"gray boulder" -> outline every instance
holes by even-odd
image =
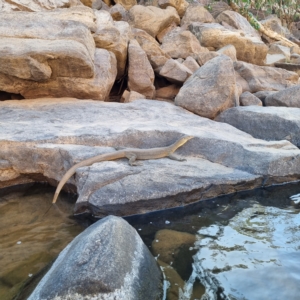
[[[121,218],[110,216],[99,221],[92,225],[74,239],[60,254],[48,272],[41,281],[28,299],[31,300],[70,299],[74,300],[91,299],[113,299],[140,300],[144,299],[155,300],[162,299],[162,273],[157,263],[133,227]]]
[[[300,109],[296,108],[276,107],[269,107],[250,106],[246,107],[238,107],[229,109],[218,116],[216,121],[227,123],[243,131],[248,133],[257,138],[267,140],[287,140],[289,141],[298,147],[300,147]]]
[[[36,181],[48,181],[55,186],[70,167],[83,160],[101,154],[116,151],[114,147],[152,148],[168,146],[184,135],[193,135],[194,138],[178,149],[175,154],[187,158],[185,162],[174,161],[167,158],[143,161],[143,166],[130,167],[127,159],[100,162],[87,167],[79,168],[65,186],[65,190],[77,192],[79,196],[75,206],[75,214],[90,213],[101,217],[109,214],[120,215],[129,215],[184,205],[194,202],[242,190],[300,179],[300,149],[287,141],[268,142],[256,139],[230,125],[200,117],[170,103],[152,100],[139,100],[125,104],[65,98],[54,99],[47,98],[21,101],[0,101],[0,160],[4,162],[0,166],[0,185],[4,187],[15,184]],[[59,198],[56,205],[63,205]]]
[[[296,85],[296,86],[291,87],[276,93],[267,96],[264,101],[266,106],[276,106],[295,107],[300,108],[300,85]]]
[[[259,66],[252,64],[240,61],[234,63],[234,67],[241,77],[245,79],[248,83],[250,88],[250,92],[253,93],[264,90],[271,91],[279,91],[287,88],[296,84],[297,84],[299,77],[297,73],[291,72],[286,70],[273,67]]]
[[[207,62],[207,63],[196,71],[183,85],[175,99],[175,104],[195,113],[201,116],[213,119],[221,112],[231,107],[236,106],[238,102],[237,87],[236,88],[235,74],[232,60],[228,57],[224,55],[220,55]]]
[[[257,30],[254,29],[250,24],[247,19],[237,12],[229,10],[226,10],[221,13],[220,13],[216,19],[217,22],[220,23],[225,22],[234,28],[240,30],[246,34],[246,35],[255,37],[259,40],[261,40],[261,38]]]
[[[262,106],[262,102],[259,98],[247,91],[240,95],[240,105],[243,106],[249,106],[253,105]]]
[[[264,102],[267,96],[271,95],[278,92],[275,91],[260,91],[253,94],[254,95],[262,101],[265,106],[265,102]]]

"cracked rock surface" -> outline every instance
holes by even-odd
[[[191,135],[195,137],[177,150],[175,154],[187,158],[185,162],[174,161],[167,158],[143,161],[143,166],[129,166],[127,159],[96,163],[94,165],[78,169],[65,187],[66,190],[77,191],[79,196],[75,208],[75,213],[88,212],[100,217],[110,214],[123,216],[183,205],[204,199],[241,190],[252,189],[260,186],[291,181],[300,178],[300,150],[294,145],[286,140],[276,141],[266,141],[258,139],[227,124],[214,121],[194,115],[181,108],[168,103],[151,100],[137,100],[131,103],[122,104],[87,100],[83,101],[71,98],[46,98],[37,100],[7,101],[0,103],[0,187],[8,186],[22,182],[47,181],[55,186],[70,167],[86,158],[100,154],[117,151],[113,147],[151,148],[168,146],[184,135]]]

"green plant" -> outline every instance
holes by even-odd
[[[249,8],[254,9],[276,14],[280,19],[284,25],[288,27],[299,17],[300,13],[300,0],[229,0],[228,2],[230,6],[233,3],[239,7],[241,14],[249,12]],[[253,27],[257,29],[257,25],[254,21]]]

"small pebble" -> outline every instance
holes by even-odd
[[[166,220],[165,223],[166,224],[170,224],[170,221]]]
[[[29,272],[28,276],[31,277],[34,275],[30,273]]]
[[[137,230],[141,231],[143,229],[140,228]]]
[[[159,242],[159,240],[156,240],[156,242]]]
[[[20,241],[19,240],[16,244],[20,245],[22,242]]]

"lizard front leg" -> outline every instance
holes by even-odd
[[[127,154],[126,156],[129,160],[129,165],[132,166],[141,166],[142,164],[141,162],[137,162],[136,159],[137,158],[136,154],[132,153]]]

